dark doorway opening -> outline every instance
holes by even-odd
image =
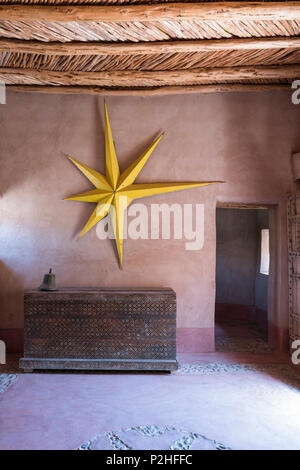
[[[216,290],[215,323],[215,330],[216,350],[226,352],[263,352],[269,350],[268,341],[268,292],[270,252],[269,247],[269,209],[262,209],[217,208],[216,217]]]

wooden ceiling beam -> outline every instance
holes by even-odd
[[[129,88],[125,89],[115,88],[88,87],[80,86],[45,86],[23,85],[8,85],[8,90],[19,92],[23,92],[55,94],[87,94],[109,96],[154,96],[179,94],[208,93],[230,92],[267,91],[279,91],[289,89],[289,85],[281,84],[217,84],[215,85],[176,86],[167,86],[139,89]]]
[[[55,21],[59,22],[80,21],[94,21],[117,22],[139,21],[144,22],[154,21],[197,20],[209,21],[230,20],[240,20],[244,19],[257,21],[276,20],[291,20],[300,18],[300,1],[288,1],[284,2],[224,2],[198,3],[178,3],[143,5],[129,5],[97,6],[93,5],[87,6],[52,6],[29,5],[0,5],[0,20],[21,21]]]
[[[202,68],[187,70],[159,71],[129,71],[125,70],[117,71],[106,71],[96,72],[74,71],[70,72],[39,70],[16,68],[8,68],[4,67],[0,68],[0,79],[8,84],[47,85],[57,85],[76,86],[77,85],[111,87],[140,87],[195,85],[199,84],[220,83],[231,81],[249,80],[258,79],[270,80],[275,79],[295,79],[300,76],[300,64],[293,65],[273,66],[259,66],[215,68]]]
[[[45,43],[37,41],[23,41],[11,39],[0,39],[0,52],[5,52],[62,56],[95,55],[118,55],[116,56],[128,55],[133,56],[150,54],[207,52],[239,50],[243,51],[252,50],[285,49],[291,50],[300,49],[300,37],[280,37],[278,38],[253,38],[186,41],[149,42],[133,43],[129,43],[73,42],[69,43],[53,42]]]

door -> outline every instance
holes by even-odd
[[[288,200],[288,246],[289,268],[289,327],[290,347],[292,342],[300,338],[300,193],[291,195]]]

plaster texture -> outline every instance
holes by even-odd
[[[293,188],[291,160],[291,153],[300,148],[299,120],[300,107],[292,104],[289,92],[274,92],[156,97],[110,97],[107,101],[116,147],[121,169],[126,168],[160,132],[165,131],[164,137],[138,178],[138,182],[223,180],[227,183],[139,200],[149,207],[151,203],[205,204],[204,247],[198,251],[185,251],[185,240],[126,240],[124,248],[124,269],[119,269],[112,240],[98,240],[95,228],[79,241],[77,236],[93,209],[93,205],[62,200],[67,196],[93,188],[65,156],[69,154],[95,169],[104,172],[103,97],[33,94],[8,92],[7,104],[0,107],[0,186],[1,190],[0,207],[1,228],[0,233],[0,328],[8,330],[23,328],[23,290],[38,286],[44,273],[52,266],[58,286],[170,286],[176,291],[178,300],[177,328],[210,331],[211,337],[204,341],[205,347],[213,341],[215,298],[216,235],[215,224],[216,204],[220,202],[263,203],[274,205],[274,223],[276,227],[276,296],[271,321],[276,331],[286,331],[288,318],[286,211],[286,196]]]

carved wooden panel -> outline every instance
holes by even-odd
[[[290,196],[288,203],[288,244],[289,266],[289,328],[290,344],[295,340],[300,339],[300,195],[298,192],[297,194]]]
[[[141,369],[141,361],[146,361],[149,370],[149,361],[161,362],[163,371],[170,369],[165,364],[171,361],[170,371],[177,367],[176,358],[176,295],[172,289],[141,290],[119,289],[66,289],[54,292],[31,291],[24,294],[24,303],[25,324],[24,329],[24,358],[20,363],[29,368],[40,368],[36,359],[48,359],[52,369],[63,364],[60,360],[67,359],[64,363],[67,368],[87,368],[86,360],[90,361],[91,368],[95,368],[95,362],[101,368],[107,368],[107,361],[114,361],[114,368],[128,368],[128,362],[140,361],[136,369]],[[152,369],[159,370],[159,363]],[[85,365],[81,363],[77,360],[85,361]],[[132,363],[130,369],[134,368]]]

